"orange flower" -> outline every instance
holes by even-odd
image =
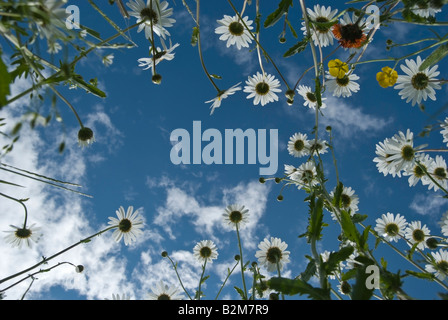
[[[356,24],[350,24],[342,25],[339,23],[332,27],[332,32],[336,39],[338,40],[342,47],[347,48],[358,48],[362,46],[366,42],[367,38],[362,29]]]

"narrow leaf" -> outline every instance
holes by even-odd
[[[438,47],[424,60],[419,69],[419,71],[422,71],[431,66],[437,63],[441,60],[447,55],[448,55],[448,45],[447,43],[443,45],[441,45]]]

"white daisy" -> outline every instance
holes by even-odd
[[[283,268],[284,264],[290,262],[289,257],[290,252],[286,250],[288,245],[279,238],[271,237],[270,240],[266,238],[261,242],[259,243],[258,247],[260,250],[255,253],[255,257],[257,257],[260,264],[265,266],[269,272],[277,270],[277,265],[280,272]]]
[[[112,54],[107,55],[103,57],[102,62],[106,67],[108,67],[113,64],[114,56],[113,52]]]
[[[151,57],[149,58],[142,58],[138,59],[139,64],[138,66],[143,68],[143,70],[147,70],[153,67],[154,64],[153,61],[155,58],[155,65],[164,60],[165,60],[169,61],[174,59],[175,54],[173,53],[174,49],[178,47],[180,45],[177,43],[173,46],[170,42],[170,48],[167,48],[163,40],[162,42],[163,50],[159,47],[157,47],[155,56],[154,53],[153,49],[150,45],[149,50]]]
[[[318,46],[325,47],[329,45],[333,45],[334,36],[331,30],[331,26],[320,26],[313,24],[311,24],[310,28],[313,40],[315,45]],[[307,8],[309,19],[313,22],[322,23],[326,23],[331,21],[339,10],[336,9],[332,11],[330,7],[321,6],[318,4],[314,6],[314,10]],[[302,30],[304,35],[308,34],[307,33],[305,22],[302,22]]]
[[[211,100],[204,102],[207,103],[211,103],[212,101],[211,109],[211,113],[209,114],[213,114],[215,109],[220,107],[221,105],[221,101],[229,96],[234,94],[236,91],[241,90],[241,87],[237,86],[241,83],[239,83],[226,90],[219,92],[217,96]]]
[[[420,153],[415,154],[415,164],[411,167],[410,167],[405,171],[403,173],[404,176],[409,176],[408,180],[410,188],[414,186],[421,180],[423,185],[427,185],[430,183],[430,179],[421,167],[422,167],[427,171],[433,160],[428,154]]]
[[[415,4],[411,9],[411,11],[415,14],[425,18],[432,17],[434,17],[436,13],[438,13],[442,11],[440,8],[435,8],[431,7],[430,3],[425,3],[427,4],[421,3],[419,4]]]
[[[133,213],[133,206],[129,206],[125,214],[124,208],[121,206],[116,212],[118,219],[114,217],[109,217],[110,222],[109,220],[108,224],[113,227],[117,229],[113,232],[113,236],[116,242],[119,242],[123,237],[125,245],[128,245],[135,241],[143,232],[141,229],[143,226],[143,217],[139,215],[138,210]]]
[[[447,144],[448,146],[448,116],[441,125],[442,130],[441,130],[440,134],[441,133],[443,137],[443,142]]]
[[[289,140],[287,146],[289,154],[295,157],[300,157],[305,156],[310,154],[310,148],[311,144],[309,140],[308,139],[306,134],[299,133],[295,133]]]
[[[429,236],[430,238],[430,231],[425,224],[422,228],[421,221],[413,221],[408,224],[408,225],[405,230],[405,238],[409,240],[409,245],[412,246],[417,243],[417,249],[424,250],[426,247],[427,249],[426,240]]]
[[[244,24],[251,30],[253,29],[252,25],[253,21],[248,19],[248,17],[243,17],[244,25],[237,15],[233,16],[224,15],[223,19],[216,21],[221,25],[215,29],[215,34],[220,34],[222,35],[218,38],[223,41],[227,41],[226,46],[229,47],[232,45],[236,45],[239,51],[243,47],[249,47],[249,45],[252,41],[250,33],[246,28]]]
[[[228,226],[235,227],[238,225],[238,229],[240,229],[245,226],[248,220],[249,213],[248,215],[249,210],[245,208],[244,204],[243,206],[234,204],[226,207],[225,212],[223,216],[224,221]]]
[[[212,263],[214,259],[217,259],[218,255],[217,248],[213,241],[209,240],[203,240],[198,243],[197,243],[193,249],[193,252],[194,256],[199,262],[204,263],[202,262]]]
[[[272,75],[268,74],[262,74],[258,72],[253,77],[249,77],[244,88],[244,92],[249,93],[246,99],[254,98],[253,104],[258,106],[259,102],[263,106],[270,102],[278,101],[278,97],[274,92],[281,92],[280,86],[280,82]]]
[[[414,147],[413,142],[413,133],[408,129],[405,135],[401,131],[390,139],[385,139],[384,142],[376,145],[376,152],[377,156],[372,160],[377,163],[377,167],[380,172],[384,173],[384,175],[390,174],[394,176],[396,175],[400,177],[402,170],[410,170],[415,164],[415,157],[416,151],[422,148],[422,146]]]
[[[317,99],[315,94],[309,86],[299,85],[299,87],[297,91],[304,99],[304,106],[308,106],[310,108],[315,109],[317,105]],[[322,103],[322,104],[319,109],[323,109],[326,108],[326,104],[323,101],[327,99],[322,97],[321,99]]]
[[[376,222],[377,223],[374,229],[380,236],[385,238],[388,241],[393,241],[397,242],[400,238],[404,236],[404,231],[407,223],[404,217],[399,214],[395,216],[391,213],[388,212],[387,214],[382,214],[382,217],[377,219]]]
[[[39,226],[34,228],[35,224],[30,225],[29,227],[25,226],[21,227],[17,227],[13,225],[9,225],[16,230],[12,231],[4,231],[9,234],[4,237],[5,241],[15,247],[21,248],[24,242],[30,249],[32,246],[32,242],[36,242],[40,239],[41,235]]]
[[[411,101],[413,107],[416,103],[420,104],[422,100],[426,101],[428,97],[434,101],[436,100],[435,89],[441,89],[441,87],[437,81],[436,77],[441,73],[437,71],[438,65],[420,71],[419,69],[424,60],[423,61],[419,55],[416,60],[408,59],[405,60],[406,65],[400,65],[401,70],[407,75],[399,75],[394,89],[400,89],[399,94],[402,99],[406,99],[406,103]]]
[[[358,210],[359,198],[355,193],[355,191],[350,187],[346,187],[344,186],[340,197],[341,204],[341,208],[346,211],[349,212],[349,210],[351,215],[355,214]],[[330,194],[330,197],[334,198],[335,191],[334,189]],[[337,220],[337,219],[334,213],[332,213],[333,220]]]
[[[324,154],[328,152],[328,146],[326,141],[325,140],[317,139],[313,139],[311,140],[310,141],[310,153],[314,154],[315,155],[320,154],[320,155]]]
[[[168,7],[168,2],[166,1],[160,2],[160,0],[147,0],[146,6],[142,0],[131,0],[127,4],[131,10],[129,14],[137,19],[137,23],[144,21],[144,23],[140,24],[138,28],[138,32],[141,32],[144,28],[146,39],[152,39],[152,32],[163,39],[171,35],[165,28],[173,26],[176,20],[169,17],[173,14],[173,9]],[[151,32],[151,24],[153,29]]]
[[[431,254],[434,260],[433,263],[425,265],[425,269],[426,271],[434,273],[437,278],[443,282],[448,275],[448,251],[441,249],[437,252],[431,252]]]
[[[307,161],[299,166],[296,172],[294,172],[291,176],[291,178],[297,186],[299,190],[303,187],[312,187],[318,184],[317,177],[317,172],[316,167],[314,161]]]
[[[446,163],[442,156],[438,155],[437,155],[434,160],[435,161],[432,161],[428,169],[428,172],[435,181],[441,186],[445,189],[448,187],[448,171]],[[430,191],[433,187],[435,191],[439,190],[439,186],[430,179],[428,181],[429,187],[428,187]]]
[[[86,127],[82,127],[78,132],[78,145],[81,147],[83,147],[91,145],[95,140],[94,134],[92,130],[90,128]]]
[[[360,85],[355,81],[360,79],[357,75],[353,73],[346,75],[342,78],[338,78],[333,76],[326,70],[326,80],[327,78],[326,84],[328,91],[332,92],[333,96],[340,97],[350,97],[352,94],[352,92],[355,93],[360,89]]]
[[[150,300],[182,300],[183,296],[180,292],[179,288],[175,286],[169,286],[165,284],[162,280],[161,280],[156,283],[156,285],[152,288],[152,292],[148,293],[147,295],[147,299]]]
[[[298,170],[295,166],[285,164],[284,166],[285,170],[285,174],[288,178],[289,177],[295,172]]]

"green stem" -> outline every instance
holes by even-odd
[[[191,301],[192,299],[188,292],[185,288],[179,274],[177,270],[177,266],[176,266],[171,258],[167,255],[166,256],[170,261],[173,266],[174,269],[181,286],[184,291],[189,298]]]
[[[204,265],[202,267],[202,272],[199,282],[197,296],[198,300],[201,300],[201,286],[204,274],[205,274],[205,270],[207,262],[207,257],[204,262]]]
[[[239,262],[236,262],[236,263],[227,275],[216,296],[215,299],[216,301],[218,298],[218,297],[223,289],[226,283],[230,276],[238,265]]]
[[[243,256],[242,249],[239,232],[238,223],[236,223],[236,230],[238,242],[239,251],[240,253],[240,260],[241,270],[242,280],[244,291],[246,301],[248,297],[247,295],[247,292],[245,280],[244,271]]]

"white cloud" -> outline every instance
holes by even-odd
[[[448,206],[448,199],[444,198],[432,192],[429,193],[423,194],[419,193],[415,195],[409,207],[413,210],[419,214],[424,215],[428,215],[435,216],[439,217],[442,212],[444,207]]]

